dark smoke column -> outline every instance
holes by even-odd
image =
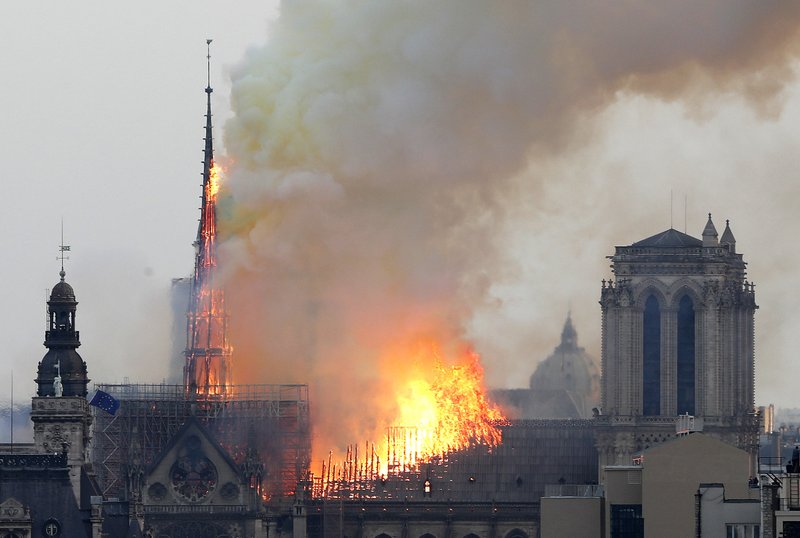
[[[225,308],[224,291],[214,283],[217,265],[216,246],[216,207],[219,173],[214,163],[212,128],[210,70],[209,65],[209,81],[206,88],[207,100],[201,217],[195,244],[196,252],[195,266],[187,315],[187,346],[185,351],[184,384],[189,395],[204,397],[226,394],[232,384],[231,351],[227,334],[228,317]]]

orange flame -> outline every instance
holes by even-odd
[[[212,161],[212,165],[210,169],[209,177],[209,181],[206,188],[206,195],[207,199],[211,200],[215,200],[219,189],[219,184],[222,172],[221,168],[217,163]]]
[[[188,313],[187,347],[185,352],[187,360],[184,375],[186,388],[202,396],[217,396],[226,394],[232,381],[231,362],[232,348],[228,341],[228,322],[225,304],[224,290],[216,283],[215,274],[217,265],[216,248],[216,202],[221,174],[221,167],[211,160],[208,179],[205,183],[204,202],[198,235],[192,298]]]
[[[357,445],[348,446],[346,459],[335,464],[330,453],[326,462],[322,461],[321,475],[314,474],[312,495],[322,496],[341,494],[349,495],[383,481],[390,475],[403,475],[420,472],[422,464],[446,459],[448,454],[478,446],[495,447],[502,441],[501,426],[507,423],[499,408],[488,400],[478,354],[470,349],[461,354],[454,365],[445,364],[435,344],[417,348],[417,353],[400,353],[386,358],[388,362],[400,368],[390,375],[394,378],[395,402],[391,410],[386,410],[393,418],[385,421],[386,437],[376,446],[367,442],[360,453]]]
[[[429,461],[434,457],[480,445],[492,447],[500,443],[502,439],[500,428],[505,419],[501,411],[487,399],[479,355],[471,349],[465,352],[456,365],[449,366],[444,364],[435,345],[416,356],[417,370],[400,389],[396,397],[397,415],[388,431],[386,452],[387,460],[382,466],[382,472],[412,469],[422,462]],[[423,365],[428,368],[419,369]]]

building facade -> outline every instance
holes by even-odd
[[[86,463],[90,435],[91,415],[86,397],[88,381],[87,366],[77,351],[80,342],[75,320],[77,303],[73,288],[65,281],[65,273],[62,266],[59,282],[53,287],[48,303],[48,324],[44,344],[48,350],[38,365],[36,381],[38,388],[31,405],[31,419],[33,423],[33,444],[0,446],[0,538],[16,538],[34,536],[101,537],[102,504],[92,470]]]
[[[676,416],[692,415],[705,431],[752,454],[754,463],[757,446],[757,422],[754,410],[754,338],[755,286],[746,279],[746,265],[741,254],[736,252],[736,243],[728,223],[720,240],[710,214],[701,239],[671,229],[627,246],[619,246],[611,258],[614,279],[602,283],[601,295],[602,327],[602,407],[597,422],[597,440],[601,469],[607,465],[629,464],[633,455],[675,436]]]

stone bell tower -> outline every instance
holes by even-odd
[[[38,365],[37,394],[32,400],[31,420],[34,424],[34,446],[39,453],[67,453],[70,477],[76,496],[79,492],[81,466],[87,461],[87,449],[90,436],[91,414],[86,398],[88,385],[87,366],[76,350],[80,345],[79,333],[76,329],[75,320],[77,303],[73,289],[65,280],[63,266],[60,274],[61,280],[53,287],[48,303],[48,329],[45,334],[45,346],[49,349]]]
[[[618,246],[610,261],[615,280],[603,281],[601,292],[602,328],[602,406],[597,421],[597,440],[601,473],[604,465],[630,464],[632,457],[646,448],[675,436],[677,416],[689,414],[692,426],[755,455],[757,448],[756,417],[754,411],[754,339],[755,285],[746,280],[746,264],[736,250],[736,243],[728,223],[720,241],[710,215],[700,239],[671,229],[627,246]]]

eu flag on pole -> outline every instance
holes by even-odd
[[[97,390],[89,404],[105,411],[112,415],[115,415],[120,406],[120,402],[109,394],[101,390]]]

